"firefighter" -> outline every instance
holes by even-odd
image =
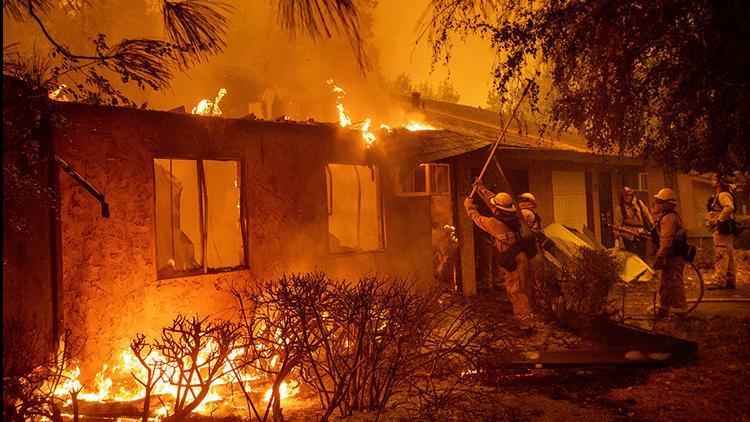
[[[715,193],[710,199],[707,205],[709,214],[708,225],[712,235],[714,254],[714,265],[715,271],[712,282],[706,288],[711,289],[734,289],[736,284],[736,273],[734,257],[734,215],[735,207],[734,202],[733,187],[729,181],[727,175],[717,174],[711,178],[711,185],[715,189]]]
[[[522,217],[534,236],[537,247],[537,252],[533,258],[529,259],[530,273],[530,278],[527,293],[531,303],[537,306],[540,296],[541,286],[536,276],[536,272],[544,264],[544,255],[543,250],[551,250],[552,242],[544,235],[541,218],[536,211],[537,205],[536,199],[534,195],[528,192],[520,195],[515,199],[520,209]]]
[[[681,314],[687,310],[686,296],[683,275],[685,260],[683,256],[687,241],[686,231],[679,215],[676,210],[677,202],[676,194],[672,189],[663,188],[654,197],[654,210],[657,220],[653,231],[655,244],[658,248],[655,259],[654,268],[661,270],[659,294],[660,292],[660,306],[656,317],[667,317],[670,313]]]
[[[537,204],[536,200],[533,194],[527,192],[518,196],[517,202],[522,214],[528,226],[535,235],[536,236],[543,234],[541,218],[536,212]]]
[[[480,214],[472,196],[468,197],[464,204],[469,218],[479,227],[491,235],[494,247],[500,260],[500,271],[505,283],[506,289],[513,308],[514,315],[521,329],[529,330],[534,328],[533,316],[529,300],[526,293],[530,275],[528,258],[521,248],[519,217],[514,207],[512,198],[508,193],[502,192],[495,195],[486,188],[480,184],[477,188],[479,193],[492,210],[493,216],[487,217]]]
[[[646,256],[647,240],[637,234],[651,233],[654,222],[648,208],[643,202],[636,198],[634,192],[631,188],[626,186],[621,193],[620,198],[620,205],[615,209],[614,216],[615,235],[620,247],[639,256],[645,260]]]

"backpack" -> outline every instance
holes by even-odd
[[[674,239],[670,248],[670,250],[674,255],[682,257],[687,262],[692,262],[696,256],[697,250],[695,246],[688,243],[687,240],[687,234],[685,233],[683,238],[679,239]],[[675,214],[680,218],[678,213],[673,209],[661,216],[661,217],[655,224],[651,231],[652,235],[652,240],[657,247],[660,243],[660,236],[659,236],[661,221],[666,215]]]
[[[732,218],[726,221],[719,221],[716,226],[719,233],[722,234],[727,234],[738,235],[744,232],[745,227],[744,227],[743,223],[736,221],[734,214],[737,209],[737,204],[735,196],[731,190],[726,190],[732,199],[733,207],[735,211],[733,213]],[[707,206],[708,211],[715,211],[714,207],[718,201],[718,193],[709,199]]]

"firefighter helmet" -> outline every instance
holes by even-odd
[[[513,204],[513,199],[509,194],[504,192],[500,192],[490,199],[490,203],[497,208],[502,211],[511,212],[515,211]]]
[[[623,195],[628,194],[634,194],[634,193],[633,189],[628,186],[624,186],[622,192]]]
[[[535,208],[537,204],[536,201],[535,196],[532,194],[527,192],[522,194],[517,198],[518,203],[521,208]]]
[[[654,197],[655,199],[660,201],[667,202],[674,205],[677,205],[677,196],[673,189],[667,188],[662,188]]]

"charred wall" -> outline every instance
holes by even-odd
[[[209,118],[132,109],[62,105],[59,111],[67,123],[53,134],[58,153],[104,193],[110,205],[111,219],[101,218],[98,202],[65,175],[61,175],[61,201],[64,321],[85,343],[82,358],[82,376],[91,376],[108,360],[124,349],[137,331],[152,335],[179,313],[231,318],[233,302],[225,290],[235,284],[276,277],[286,273],[321,269],[336,277],[353,278],[368,272],[415,278],[428,283],[433,273],[430,240],[429,206],[425,209],[424,228],[415,223],[420,217],[403,209],[403,205],[394,199],[391,173],[382,162],[381,181],[386,229],[386,249],[374,252],[331,255],[327,248],[326,163],[367,163],[359,133],[325,125],[309,125]],[[154,203],[154,158],[211,159],[242,160],[242,197],[246,227],[246,269],[227,272],[158,280],[156,267]]]

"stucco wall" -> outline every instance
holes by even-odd
[[[90,377],[108,360],[125,348],[137,331],[153,335],[179,313],[207,315],[231,319],[233,302],[225,290],[233,284],[276,277],[284,273],[321,269],[336,277],[352,278],[367,272],[419,279],[421,284],[429,284],[432,274],[432,253],[430,247],[429,203],[422,209],[410,207],[411,212],[403,212],[405,204],[392,197],[393,185],[389,170],[380,171],[386,225],[386,250],[378,252],[336,256],[328,254],[325,164],[366,162],[361,139],[356,132],[325,125],[308,125],[211,118],[117,108],[95,108],[77,105],[63,105],[60,110],[67,123],[53,134],[57,152],[106,195],[112,218],[102,219],[98,202],[67,176],[61,175],[64,322],[86,343],[81,354],[82,377]],[[197,159],[241,159],[243,167],[243,202],[247,223],[247,269],[226,273],[157,280],[155,262],[153,157]]]

